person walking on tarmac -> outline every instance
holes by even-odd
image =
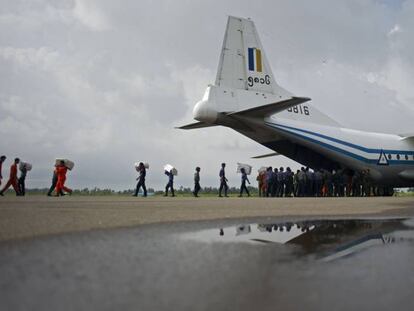
[[[57,175],[57,166],[55,163],[52,179],[52,184],[47,194],[47,196],[52,196],[52,192],[55,190],[57,183],[58,178]],[[63,196],[64,195],[63,191],[59,194]]]
[[[0,184],[1,186],[1,181],[3,177],[2,176],[2,165],[5,160],[6,160],[6,156],[4,155],[3,154],[0,158]]]
[[[196,167],[194,175],[194,188],[193,193],[194,197],[198,197],[198,194],[201,188],[200,183],[200,167]]]
[[[222,167],[219,173],[220,181],[219,193],[219,197],[222,197],[222,191],[224,187],[224,193],[225,197],[228,197],[227,193],[228,189],[227,181],[228,181],[226,177],[225,176],[225,168],[226,164],[224,163],[222,163],[221,166]]]
[[[138,182],[136,186],[135,193],[132,195],[136,197],[137,197],[140,189],[142,186],[143,192],[143,197],[147,197],[147,191],[145,183],[146,171],[145,166],[143,162],[140,162],[137,168],[136,169],[139,173],[139,175],[136,180],[138,180]]]
[[[65,165],[65,162],[62,160],[58,166],[56,167],[57,177],[56,192],[56,196],[62,195],[62,191],[68,192],[70,195],[72,192],[72,190],[66,187],[65,188],[66,174],[68,169],[67,168]]]
[[[10,174],[9,179],[8,181],[0,192],[0,195],[3,196],[5,191],[11,186],[13,186],[13,188],[15,191],[17,196],[20,194],[18,186],[17,169],[17,165],[19,164],[20,160],[19,158],[15,158],[14,163],[11,165],[10,170]]]
[[[249,198],[250,196],[250,194],[246,186],[246,180],[250,186],[250,182],[247,176],[246,172],[244,168],[241,168],[241,184],[239,197],[242,197],[243,191],[247,191],[246,192]]]
[[[273,185],[273,179],[274,181],[273,175],[273,171],[272,167],[268,167],[266,171],[266,178],[265,176],[266,184],[266,191],[265,196],[267,197],[271,196],[274,188]]]
[[[172,170],[168,171],[165,171],[165,173],[168,177],[168,182],[165,189],[165,193],[164,195],[165,197],[168,196],[168,190],[171,189],[172,197],[175,197],[174,191],[173,184],[174,177],[173,172]]]
[[[20,178],[19,176],[18,181],[19,191],[21,196],[25,196],[25,181],[28,169],[27,171],[27,168],[26,163],[22,163],[23,165],[19,168],[21,173],[20,174]]]

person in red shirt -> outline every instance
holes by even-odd
[[[66,187],[65,188],[66,174],[68,169],[67,168],[64,163],[64,161],[60,161],[60,163],[56,168],[57,177],[56,192],[56,196],[62,195],[62,190],[69,193],[70,195],[72,192],[72,190]]]
[[[2,176],[2,165],[5,160],[6,160],[6,156],[2,155],[0,158],[0,184],[1,186],[1,181],[3,177]]]
[[[15,158],[14,162],[15,163],[11,165],[10,170],[10,176],[8,181],[1,191],[0,190],[0,194],[1,196],[5,195],[3,193],[12,185],[16,193],[16,195],[19,195],[20,194],[18,185],[17,170],[17,165],[18,165],[20,161],[19,158]]]

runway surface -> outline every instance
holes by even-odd
[[[414,284],[414,232],[412,220],[326,220],[285,217],[242,222],[230,220],[158,224],[129,228],[57,235],[29,240],[0,242],[0,299],[3,310],[280,310],[411,310],[414,303],[412,292]]]
[[[141,198],[111,196],[107,197],[73,197],[68,196],[60,198],[41,196],[31,196],[23,197],[8,196],[0,198],[0,241],[23,239],[30,239],[35,237],[102,229],[108,229],[126,227],[135,227],[143,224],[222,219],[239,219],[255,217],[304,216],[322,216],[383,215],[399,216],[404,215],[414,215],[414,197],[332,198],[219,198],[215,197],[185,198],[180,197],[172,198],[155,197]]]

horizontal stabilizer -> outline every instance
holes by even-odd
[[[401,139],[402,141],[406,141],[412,144],[414,144],[414,134],[404,134],[399,136],[403,137]]]
[[[280,154],[276,152],[272,152],[274,153],[271,153],[263,155],[255,156],[251,158],[253,159],[259,159],[263,158],[276,156],[280,155]]]
[[[292,97],[289,99],[278,102],[252,108],[245,110],[240,111],[227,114],[230,116],[242,116],[262,118],[268,117],[272,115],[290,108],[308,101],[310,100],[310,98],[304,97]]]
[[[215,124],[212,124],[204,122],[197,122],[189,124],[180,127],[176,127],[176,129],[182,129],[186,130],[202,128],[216,126]]]

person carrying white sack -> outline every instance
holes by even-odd
[[[243,193],[243,191],[247,191],[246,192],[249,198],[250,196],[250,194],[246,186],[246,180],[250,186],[250,182],[247,176],[247,174],[245,168],[241,168],[240,170],[241,174],[241,184],[240,193],[239,197],[242,197]]]
[[[32,167],[31,164],[23,162],[20,162],[19,168],[20,172],[20,176],[18,179],[19,195],[21,196],[25,196],[25,181],[27,174],[27,172],[31,170]]]
[[[143,162],[140,162],[136,169],[139,174],[138,179],[137,177],[138,182],[136,186],[135,193],[134,192],[133,196],[137,197],[140,189],[142,186],[143,192],[143,197],[147,197],[147,191],[145,183],[146,171],[146,170],[145,166]]]
[[[167,171],[166,169],[164,174],[168,176],[168,182],[165,189],[165,193],[164,195],[165,197],[169,195],[168,194],[169,189],[171,189],[172,198],[173,197],[175,197],[174,191],[173,184],[174,177],[173,170]]]

